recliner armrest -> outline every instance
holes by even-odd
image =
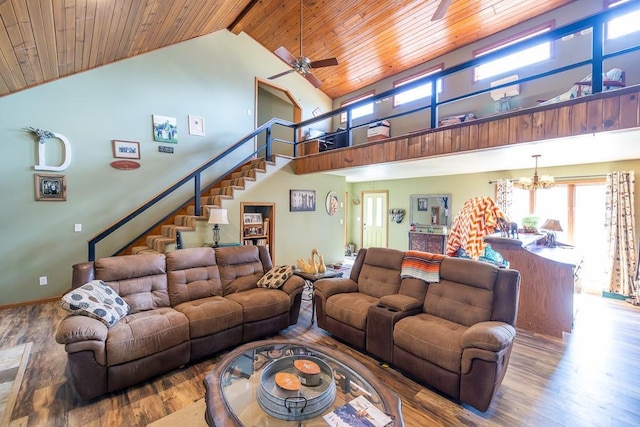
[[[477,348],[495,352],[501,351],[511,345],[516,335],[516,331],[514,327],[504,322],[489,321],[475,324],[462,334],[461,341],[462,348]]]
[[[87,316],[75,315],[69,315],[58,324],[55,336],[56,341],[60,344],[68,344],[85,341],[98,341],[105,342],[108,334],[108,329],[106,325],[98,320]]]
[[[299,276],[293,275],[287,279],[280,288],[280,290],[284,291],[290,296],[294,295],[301,292],[304,287],[304,279]]]
[[[397,294],[388,295],[381,297],[377,305],[381,307],[384,307],[394,311],[402,312],[415,310],[420,308],[423,305],[420,301],[413,297],[407,295]]]
[[[358,284],[349,278],[327,278],[317,280],[314,284],[314,293],[319,293],[326,299],[333,295],[341,293],[349,293],[358,291]]]

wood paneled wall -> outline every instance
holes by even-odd
[[[406,160],[485,149],[548,139],[635,128],[640,127],[640,106],[638,98],[640,94],[640,87],[636,86],[575,99],[564,103],[532,108],[502,115],[435,129],[431,129],[347,148],[327,151],[298,158],[295,162],[295,174],[302,174]]]

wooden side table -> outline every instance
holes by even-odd
[[[324,273],[307,273],[297,270],[293,273],[296,275],[303,278],[305,282],[303,293],[303,300],[304,298],[304,292],[309,290],[311,297],[305,300],[311,299],[312,304],[311,323],[313,326],[315,315],[315,299],[313,291],[315,281],[325,278],[334,278],[343,276],[343,272],[341,271],[331,269],[327,269]]]

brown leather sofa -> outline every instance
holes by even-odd
[[[127,302],[131,308],[129,313],[110,328],[95,318],[78,315],[69,315],[61,321],[56,332],[56,342],[65,345],[72,382],[80,397],[86,400],[133,385],[224,349],[270,335],[297,323],[304,281],[298,276],[292,276],[278,289],[257,287],[258,280],[273,266],[267,248],[259,246],[235,246],[237,247],[183,249],[163,254],[130,255],[107,258],[73,265],[72,287],[76,288],[94,279],[102,280]]]
[[[518,271],[498,267],[492,264],[461,258],[445,257],[440,266],[440,280],[436,283],[427,283],[417,279],[401,278],[401,266],[404,252],[390,249],[370,248],[360,250],[349,278],[320,280],[315,283],[315,291],[318,325],[336,337],[390,364],[418,381],[482,411],[487,410],[505,375],[514,341],[518,302],[520,275]]]

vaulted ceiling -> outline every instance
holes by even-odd
[[[0,0],[0,97],[66,76],[227,28],[236,34],[243,31],[271,51],[283,46],[296,56],[300,54],[300,0]],[[340,65],[312,70],[322,82],[321,90],[334,99],[558,7],[568,4],[571,0],[441,0],[450,4],[442,20],[430,21],[441,1],[379,0],[303,0],[302,54],[313,61],[333,57],[338,59]],[[283,61],[283,72],[288,69]]]

